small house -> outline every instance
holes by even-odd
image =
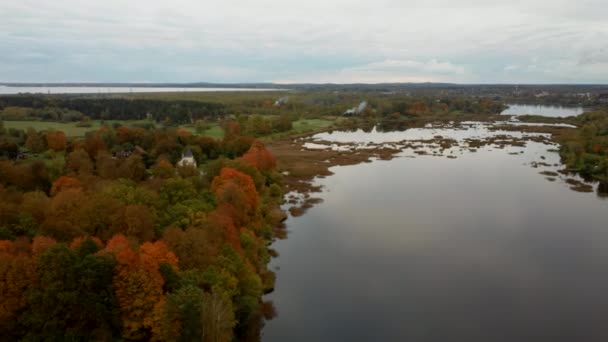
[[[190,149],[186,149],[182,154],[182,157],[180,161],[178,161],[177,165],[180,166],[192,166],[196,168],[197,164],[195,159]]]

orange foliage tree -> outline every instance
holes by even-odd
[[[258,170],[263,171],[268,171],[274,169],[276,166],[276,160],[274,156],[267,150],[261,142],[255,141],[247,153],[243,155],[241,159],[245,162],[255,166]]]
[[[232,246],[236,250],[240,252],[242,250],[239,238],[239,231],[234,222],[233,217],[238,215],[232,206],[224,203],[220,205],[217,209],[210,213],[208,217],[208,230],[220,231],[223,232],[224,237]]]
[[[164,263],[176,268],[178,260],[162,241],[151,243],[147,242],[141,245],[138,252],[131,249],[127,240],[124,236],[119,235],[114,237],[107,243],[106,251],[115,255],[118,264],[113,283],[120,308],[123,327],[123,337],[130,339],[140,339],[155,340],[154,336],[159,334],[161,314],[164,308],[165,298],[163,291],[164,280],[159,270],[159,266]]]
[[[51,149],[55,151],[63,151],[66,149],[67,145],[67,140],[65,135],[63,131],[51,131],[46,133],[46,141],[49,149]]]
[[[45,217],[45,213],[50,203],[50,199],[48,197],[44,192],[40,191],[35,191],[31,192],[28,192],[23,195],[21,205],[20,203],[19,210],[20,212],[29,214],[33,218],[39,223],[43,221]]]
[[[51,189],[50,193],[52,196],[62,191],[69,190],[82,190],[82,185],[78,179],[66,176],[61,176],[53,183]]]
[[[160,158],[156,163],[152,169],[152,172],[154,176],[161,178],[170,178],[174,176],[175,174],[175,169],[171,162],[163,158]]]
[[[98,152],[102,150],[106,150],[106,146],[99,134],[94,134],[86,138],[84,144],[84,148],[91,158],[92,158],[96,157]]]
[[[99,249],[103,248],[103,244],[101,240],[100,239],[96,237],[81,236],[79,237],[74,238],[70,244],[70,248],[74,249],[75,250],[81,247],[84,242],[89,240],[89,239],[95,243]]]
[[[67,161],[67,168],[70,173],[79,175],[86,174],[92,174],[94,168],[93,163],[90,158],[86,151],[82,149],[78,149],[68,154]]]
[[[241,135],[242,130],[241,126],[237,121],[233,120],[231,120],[223,122],[222,127],[225,133],[224,138],[225,141],[231,140]]]
[[[99,176],[105,179],[114,179],[118,177],[118,162],[109,152],[105,151],[99,151],[95,159],[95,165],[97,173]]]
[[[26,304],[25,290],[35,281],[36,275],[35,263],[32,257],[27,253],[23,253],[15,252],[14,241],[0,241],[0,292],[1,296],[0,305],[0,331],[10,330],[10,325],[15,323],[16,318],[20,311],[25,308]]]
[[[412,104],[410,108],[410,113],[414,115],[420,115],[427,111],[427,107],[425,103],[420,101],[417,101]]]
[[[37,236],[33,238],[31,250],[32,248],[32,253],[34,256],[38,256],[45,252],[47,249],[55,245],[58,242],[52,238],[40,235]]]
[[[219,205],[228,204],[234,208],[232,215],[237,225],[243,226],[256,216],[259,204],[259,197],[254,183],[251,177],[232,168],[223,168],[219,175],[214,178],[211,188],[215,195]]]

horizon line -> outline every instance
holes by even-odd
[[[159,82],[137,81],[122,82],[106,81],[79,81],[59,82],[55,81],[49,82],[44,81],[28,82],[6,82],[0,81],[0,86],[17,86],[40,85],[52,86],[71,85],[79,85],[83,86],[96,85],[113,85],[124,86],[137,85],[148,86],[171,85],[194,86],[192,85],[205,86],[223,85],[221,86],[263,85],[362,85],[455,85],[469,86],[480,85],[498,85],[521,86],[539,85],[548,86],[566,85],[589,86],[608,86],[608,83],[564,83],[540,82],[536,83],[532,82],[510,83],[493,82],[483,83],[467,83],[445,82],[357,82],[348,83],[328,82],[267,82],[263,81],[255,82],[207,82],[203,81],[187,82]]]

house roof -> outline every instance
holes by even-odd
[[[192,151],[189,149],[187,149],[183,152],[182,157],[183,158],[192,158],[193,156]]]

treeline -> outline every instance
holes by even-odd
[[[600,181],[604,183],[608,182],[608,109],[604,108],[593,112],[588,112],[578,116],[574,119],[580,128],[560,138],[561,146],[560,153],[563,161],[567,166],[570,171],[577,172],[588,178]]]
[[[401,115],[412,116],[420,116],[436,114],[463,113],[461,114],[499,114],[507,108],[503,102],[489,98],[450,97],[442,97],[438,98],[430,97],[421,97],[417,98],[390,101],[387,103],[378,102],[378,107],[383,115],[393,115],[397,113]],[[372,106],[375,101],[371,101]]]
[[[0,158],[0,334],[4,340],[137,341],[225,341],[258,339],[263,317],[272,315],[271,307],[261,301],[262,294],[272,288],[275,275],[266,268],[271,256],[268,248],[275,225],[284,217],[278,206],[281,200],[281,177],[275,170],[275,160],[262,144],[249,137],[241,136],[238,122],[228,122],[225,128],[227,136],[221,141],[193,135],[183,130],[104,127],[84,138],[67,140],[62,132],[38,132],[30,130],[21,136],[10,135],[8,131],[0,129],[0,138],[13,141],[25,157],[18,159]],[[182,151],[190,150],[201,168],[181,159]]]
[[[33,109],[28,113],[31,117],[44,120],[67,121],[73,121],[80,120],[77,115],[62,116],[62,113],[77,112],[96,120],[139,120],[151,118],[159,122],[167,120],[177,124],[194,122],[196,120],[208,118],[214,119],[226,114],[226,108],[222,103],[183,100],[166,101],[157,99],[131,99],[116,97],[97,97],[34,95],[6,95],[0,97],[0,110],[10,107],[25,108]]]
[[[600,105],[599,96],[595,94],[562,94],[558,93],[541,96],[534,93],[528,93],[522,92],[505,97],[505,100],[514,104],[527,104],[536,105],[557,106],[576,107],[580,106],[585,107],[592,107]]]

